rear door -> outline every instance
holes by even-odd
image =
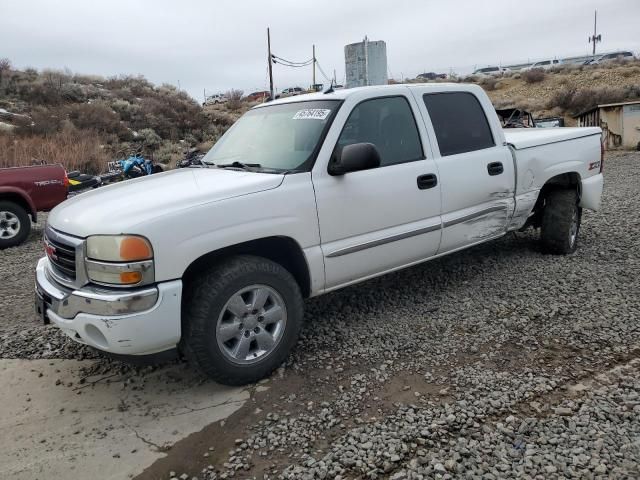
[[[426,142],[426,130],[418,111],[418,105],[405,86],[395,90],[403,93],[372,98],[358,94],[351,95],[341,108],[325,141],[321,153],[312,173],[326,274],[326,288],[331,289],[421,261],[435,254],[440,243],[440,190],[436,165]],[[364,142],[373,143],[381,154],[381,166],[373,169],[348,173],[340,176],[329,175],[327,169],[330,157],[346,145]]]
[[[484,106],[474,93],[462,90],[433,93],[423,92],[420,98],[428,129],[432,129],[436,144],[435,159],[439,173],[442,192],[442,213],[443,231],[441,243],[438,253],[444,253],[500,236],[505,233],[514,206],[515,178],[514,164],[497,121],[489,121],[484,111],[494,111],[488,99],[483,96]]]

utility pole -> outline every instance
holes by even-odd
[[[273,79],[272,68],[272,61],[273,61],[271,53],[270,40],[270,31],[268,27],[267,29],[268,51],[268,67],[270,87],[270,98],[273,99],[274,97]]]
[[[592,56],[596,57],[595,56],[596,48],[596,44],[600,42],[601,42],[602,38],[600,34],[597,33],[597,10],[595,10],[594,13],[594,31],[593,36],[589,37],[589,42],[592,43]]]
[[[312,84],[314,87],[315,89],[316,81],[316,62],[315,49],[315,45],[313,45],[312,53],[313,65],[313,71]]]
[[[368,53],[368,38],[369,37],[365,36],[364,41],[364,50],[365,70],[365,86],[369,86],[369,80]]]

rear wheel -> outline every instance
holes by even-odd
[[[0,201],[0,249],[2,249],[18,245],[26,239],[30,232],[31,228],[31,222],[28,214],[22,206],[10,201]]]
[[[582,210],[578,205],[578,196],[576,190],[564,189],[559,189],[550,192],[547,196],[545,206],[542,217],[541,232],[541,240],[544,251],[553,254],[569,254],[576,251],[581,221]]]
[[[229,259],[196,277],[185,290],[183,329],[184,333],[183,348],[187,356],[207,375],[220,383],[231,385],[241,385],[256,381],[268,375],[283,362],[296,342],[302,325],[303,303],[299,288],[293,276],[282,266],[265,258],[250,256],[237,256]]]

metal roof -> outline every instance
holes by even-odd
[[[640,104],[640,100],[633,100],[635,101],[622,102],[607,104],[598,105],[598,108],[609,107],[621,106],[625,105]]]
[[[627,105],[631,105],[640,104],[640,100],[633,100],[635,101],[622,102],[598,105],[582,112],[572,116],[573,118],[577,118],[590,113],[601,108],[614,107]]]

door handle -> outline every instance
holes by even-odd
[[[417,184],[418,188],[422,190],[427,189],[434,188],[437,184],[437,178],[435,174],[425,174],[417,177]]]
[[[503,173],[504,172],[504,168],[502,163],[500,162],[492,162],[487,165],[487,170],[489,175],[492,176],[499,175]]]

